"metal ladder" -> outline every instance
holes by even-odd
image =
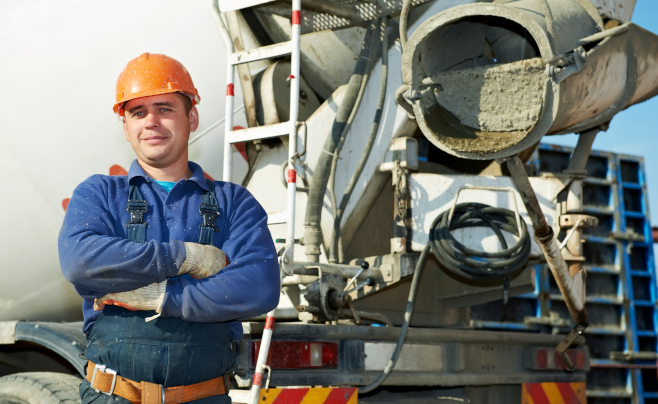
[[[233,44],[225,28],[221,31],[227,46],[227,86],[225,114],[223,181],[230,182],[232,171],[232,144],[281,136],[289,134],[289,167],[287,175],[287,227],[286,250],[293,250],[294,240],[296,181],[296,173],[294,169],[293,158],[297,152],[297,123],[299,108],[300,48],[301,0],[292,0],[292,40],[245,51],[233,52]],[[234,70],[237,65],[291,54],[291,72],[289,78],[291,88],[289,121],[280,123],[237,130],[233,130],[234,82]],[[275,308],[267,314],[250,395],[249,403],[255,404],[258,402],[269,350],[275,318]],[[233,2],[231,9],[238,10],[254,6],[258,1]],[[223,22],[218,20],[218,25],[223,26]],[[241,4],[236,8],[235,3]]]

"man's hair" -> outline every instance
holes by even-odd
[[[180,92],[178,92],[179,95],[182,96],[184,106],[186,114],[189,116],[189,114],[193,106],[191,99],[184,93]]]

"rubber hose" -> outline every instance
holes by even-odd
[[[433,252],[443,267],[457,275],[468,279],[490,281],[502,279],[508,277],[524,267],[528,260],[531,248],[531,242],[525,221],[521,220],[521,234],[519,234],[515,213],[509,209],[493,207],[479,203],[464,203],[456,206],[451,223],[448,223],[449,211],[442,212],[433,222],[429,229],[430,243]],[[470,227],[490,227],[496,235],[503,249],[498,252],[485,252],[471,249],[458,242],[452,235],[450,231]],[[516,244],[509,248],[501,230],[504,230],[520,238]]]
[[[403,322],[400,334],[393,355],[380,375],[372,384],[358,388],[358,394],[365,394],[379,387],[389,376],[396,364],[405,341],[412,316],[421,276],[430,248],[441,263],[446,265],[442,258],[446,255],[454,259],[451,254],[466,258],[463,253],[457,252],[458,249],[474,256],[479,257],[484,261],[476,261],[479,268],[470,268],[467,272],[462,266],[458,265],[448,270],[458,269],[460,274],[470,279],[485,279],[490,280],[509,276],[526,264],[530,249],[530,242],[525,221],[521,227],[521,236],[518,242],[512,247],[508,249],[507,244],[500,230],[502,229],[518,236],[518,230],[515,213],[508,209],[491,207],[480,203],[465,203],[456,206],[451,222],[456,224],[448,227],[447,219],[449,211],[444,212],[437,216],[430,227],[430,240],[425,246],[420,256],[413,275]],[[455,240],[450,234],[450,230],[471,227],[485,227],[491,227],[498,237],[504,250],[496,253],[487,253],[470,249]],[[481,263],[497,266],[500,261],[512,266],[512,270],[498,269],[494,278],[492,278],[487,270],[479,267]],[[511,257],[505,260],[491,261],[498,258]],[[445,250],[444,240],[448,245],[450,250]],[[454,243],[455,247],[451,247],[449,243]]]
[[[364,95],[366,87],[370,77],[370,74],[377,56],[374,50],[378,37],[375,32],[371,39],[370,48],[372,51],[368,57],[370,61],[363,78],[356,101],[353,107],[352,111],[344,128],[332,159],[329,179],[327,187],[329,191],[331,203],[333,220],[335,221],[338,214],[338,206],[335,191],[335,176],[338,160],[346,138],[350,130]],[[336,263],[336,252],[333,246],[333,240],[329,245],[329,257],[328,261],[331,263]]]
[[[366,386],[359,387],[358,392],[360,394],[368,393],[378,387],[385,381],[392,371],[396,364],[405,341],[410,324],[420,281],[422,270],[426,261],[431,245],[427,243],[420,256],[413,275],[402,327],[395,349],[391,358],[387,364],[384,370],[374,382]]]
[[[335,258],[336,250],[338,253],[338,262],[343,263],[342,242],[340,224],[347,205],[359,178],[371,153],[380,125],[384,105],[386,97],[388,73],[388,36],[386,30],[387,17],[382,17],[381,25],[382,33],[381,51],[382,53],[382,64],[379,95],[374,118],[366,145],[355,170],[347,186],[342,198],[334,219],[334,224],[329,245],[330,249],[331,258]]]
[[[305,221],[306,230],[304,238],[310,240],[316,238],[311,236],[314,230],[319,231],[324,198],[330,173],[331,161],[339,141],[355,103],[362,81],[363,76],[369,62],[369,55],[371,50],[369,46],[373,32],[372,24],[366,34],[360,55],[348,84],[347,90],[336,115],[332,128],[331,135],[326,139],[316,165],[315,171],[310,185],[307,206],[305,214]],[[316,263],[319,258],[319,243],[315,245],[307,244],[306,249],[307,260]],[[316,248],[314,252],[308,253]]]

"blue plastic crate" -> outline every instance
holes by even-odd
[[[588,400],[595,403],[622,403],[647,404],[658,398],[658,379],[656,369],[615,369],[595,366],[627,363],[610,361],[609,354],[613,351],[658,351],[658,320],[656,306],[656,275],[643,158],[593,150],[587,164],[588,176],[583,185],[584,211],[599,218],[599,227],[584,231],[584,253],[586,260],[583,266],[588,271],[587,288],[587,302],[591,325],[586,332],[593,367],[588,376]],[[573,325],[561,295],[547,267],[539,266],[535,268],[536,291],[510,300],[511,309],[526,314],[522,321],[518,315],[513,322],[504,320],[505,313],[496,312],[497,318],[487,318],[487,312],[477,306],[472,309],[476,317],[472,323],[477,328],[553,333],[567,333]],[[573,148],[541,143],[528,162],[537,174],[544,172],[560,172],[567,168]],[[548,326],[546,321],[534,321],[528,317],[535,316],[536,320],[551,318],[558,319]],[[655,365],[656,361],[634,361],[635,364]]]

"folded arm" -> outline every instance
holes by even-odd
[[[101,311],[106,304],[120,306],[130,310],[153,310],[160,314],[166,290],[167,282],[163,281],[150,284],[134,290],[116,293],[109,293],[101,297],[96,298],[94,302],[94,310]],[[195,279],[205,278],[214,275],[226,266],[226,257],[222,250],[210,245],[205,245],[189,242],[184,242],[186,257],[178,271],[178,275],[188,274]]]
[[[265,313],[276,307],[279,301],[280,285],[279,267],[275,248],[267,224],[267,215],[252,195],[244,188],[234,185],[223,185],[231,187],[230,200],[226,202],[229,214],[219,218],[223,221],[223,243],[221,247],[230,262],[225,268],[215,275],[202,279],[195,279],[189,276],[185,276],[169,279],[161,315],[179,317],[187,321],[200,322],[221,322],[251,317]]]
[[[176,275],[185,257],[184,242],[174,240],[168,243],[160,243],[152,240],[143,244],[128,241],[124,229],[116,229],[111,219],[112,213],[108,205],[107,193],[117,191],[107,189],[110,185],[100,176],[92,176],[76,188],[70,201],[59,236],[59,254],[62,271],[66,279],[73,284],[80,295],[84,298],[94,298],[110,293],[134,290]]]

